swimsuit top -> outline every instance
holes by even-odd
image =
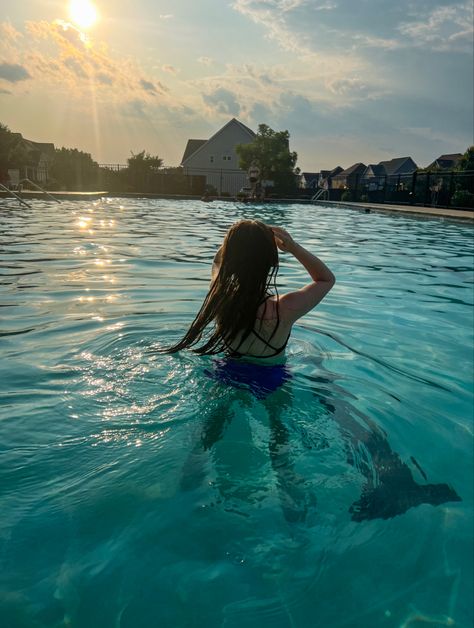
[[[232,350],[229,346],[229,353],[230,357],[239,358],[244,357],[257,358],[255,359],[264,358],[272,358],[278,355],[284,351],[288,343],[291,334],[291,330],[286,340],[283,345],[279,348],[274,347],[259,334],[254,330],[251,332],[262,342],[268,347],[274,351],[274,353],[269,355],[264,355],[260,356],[248,354],[244,354],[237,351],[238,350]]]

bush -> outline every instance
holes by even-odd
[[[474,208],[474,194],[466,190],[457,190],[453,195],[451,199],[451,205],[455,207],[463,207]]]
[[[353,195],[351,190],[346,190],[342,193],[341,197],[341,201],[344,202],[352,201],[353,199]]]

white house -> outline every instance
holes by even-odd
[[[238,193],[241,188],[248,185],[247,173],[239,168],[239,159],[234,148],[239,144],[246,144],[252,142],[256,136],[252,130],[237,120],[233,118],[208,140],[200,140],[192,139],[188,140],[181,164],[185,174],[206,176],[206,184],[214,187],[219,194],[226,194],[234,195]]]

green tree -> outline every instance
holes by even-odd
[[[260,168],[262,180],[273,180],[276,193],[290,193],[296,190],[296,175],[299,169],[295,169],[298,154],[289,150],[289,131],[275,131],[265,124],[260,124],[255,139],[250,143],[237,145],[236,150],[239,160],[239,167],[247,171],[253,161],[256,161]]]
[[[9,163],[10,155],[11,148],[14,140],[14,135],[6,125],[0,123],[0,182],[7,178],[7,172],[10,165]]]
[[[54,161],[50,169],[49,174],[50,178],[54,180],[55,186],[64,189],[78,191],[93,190],[97,188],[99,170],[99,166],[92,158],[90,154],[75,149],[63,148],[56,149],[54,155]]]
[[[461,159],[458,165],[458,170],[465,171],[467,170],[474,171],[474,145],[468,148]]]
[[[127,161],[128,165],[127,170],[127,177],[130,188],[135,191],[144,192],[152,191],[154,187],[154,181],[157,177],[159,170],[163,165],[163,161],[160,157],[151,155],[144,150],[136,154],[132,152],[132,156]]]

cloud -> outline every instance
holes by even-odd
[[[12,93],[11,91],[1,88],[0,89],[0,94],[9,95],[13,94]]]
[[[147,92],[156,93],[156,89],[155,85],[152,82],[142,79],[141,78],[140,83],[141,87]]]
[[[63,21],[48,22],[44,21],[34,22],[30,21],[25,24],[27,36],[23,37],[7,23],[0,23],[0,35],[7,33],[7,38],[0,40],[0,53],[6,58],[4,63],[0,64],[0,77],[11,82],[32,79],[38,84],[47,84],[50,90],[76,92],[80,97],[87,86],[87,93],[94,88],[94,98],[98,101],[110,102],[111,97],[115,102],[124,102],[134,98],[141,99],[144,92],[150,100],[159,96],[163,102],[172,105],[173,101],[168,94],[168,88],[159,81],[145,75],[135,61],[109,54],[106,45],[92,41],[72,25]],[[21,63],[13,63],[10,59],[18,59]]]
[[[402,22],[397,29],[413,47],[425,47],[435,50],[465,52],[472,54],[473,22],[473,3],[469,2],[459,3],[448,6],[442,6],[432,9],[431,13],[426,14],[416,14],[411,22]]]
[[[13,83],[15,83],[32,78],[28,71],[22,66],[18,64],[10,63],[0,63],[0,79]]]
[[[205,103],[212,109],[219,113],[237,116],[241,111],[241,106],[238,101],[236,94],[224,88],[219,88],[208,94],[203,94],[202,97]]]
[[[176,75],[178,71],[174,66],[166,64],[164,65],[163,65],[161,69],[165,72]]]
[[[159,17],[162,20],[168,20],[173,18],[174,17],[173,14],[160,14]]]
[[[202,56],[197,59],[197,61],[200,63],[207,66],[211,65],[214,62],[212,58],[206,56]]]

